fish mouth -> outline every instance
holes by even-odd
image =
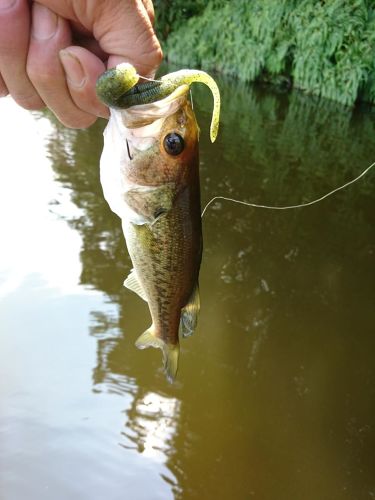
[[[120,113],[122,122],[127,128],[132,129],[149,125],[157,120],[165,118],[173,114],[186,102],[189,91],[189,87],[186,83],[178,87],[168,96],[155,102],[143,104],[138,104],[125,109],[111,111],[116,113]]]
[[[192,83],[199,82],[208,86],[213,96],[213,110],[210,129],[211,142],[215,141],[218,133],[220,110],[220,91],[214,79],[204,71],[184,69],[165,75],[159,80],[150,80],[146,78],[147,82],[138,85],[140,77],[133,66],[128,63],[122,63],[108,70],[98,78],[96,88],[99,99],[111,108],[120,109],[137,109],[137,112],[141,111],[144,115],[141,123],[147,124],[147,117],[151,110],[152,118],[159,113],[161,102],[169,104],[171,100],[176,100],[176,95],[183,94],[184,99]],[[133,126],[130,117],[127,127]],[[163,111],[161,116],[166,116]]]

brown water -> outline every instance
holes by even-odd
[[[47,117],[35,117],[5,99],[0,101],[1,168],[0,197],[0,500],[237,499],[284,500],[375,499],[375,457],[374,198],[375,171],[354,185],[314,207],[282,212],[255,209],[216,201],[204,217],[204,252],[201,273],[201,314],[196,335],[183,341],[177,382],[171,387],[162,374],[160,351],[137,351],[133,342],[150,324],[147,305],[121,285],[131,266],[123,241],[119,220],[110,211],[102,197],[97,174],[103,122],[86,131],[67,131]],[[364,107],[353,112],[327,101],[318,101],[302,95],[252,88],[220,80],[224,101],[219,141],[211,146],[208,136],[211,100],[205,89],[195,91],[195,106],[202,129],[201,144],[202,202],[220,194],[264,204],[296,204],[317,197],[361,173],[375,158],[374,112]]]

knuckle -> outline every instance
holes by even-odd
[[[163,52],[161,47],[159,43],[158,43],[154,50],[154,57],[155,63],[158,67],[160,65],[163,59]]]
[[[26,72],[29,78],[33,83],[37,83],[40,85],[49,85],[56,77],[53,72],[48,70],[48,66],[41,67],[36,64],[32,64],[28,63],[26,68]]]
[[[20,39],[22,40],[28,28],[29,20],[29,8],[27,0],[21,0],[19,1],[9,2],[9,6],[5,6],[0,9],[0,49],[2,52],[6,51],[9,53],[13,53],[20,43]],[[14,27],[15,25],[20,28],[20,32],[15,37]],[[21,33],[21,27],[25,29],[25,33]]]
[[[143,52],[142,57],[142,65],[137,69],[142,69],[141,74],[146,76],[148,74],[154,74],[155,71],[159,66],[163,60],[163,52],[161,46],[158,44],[154,44],[148,52]]]
[[[41,99],[37,94],[27,95],[13,95],[12,93],[12,98],[15,100],[18,105],[25,109],[30,110],[40,110],[44,108],[45,106],[44,102]]]
[[[5,24],[15,19],[26,12],[25,5],[23,1],[19,2],[15,1],[10,1],[7,5],[0,10],[0,22]]]
[[[0,73],[0,97],[4,97],[9,94],[8,88],[7,87]]]
[[[94,124],[97,118],[98,117],[91,115],[86,114],[88,115],[75,115],[60,117],[58,117],[62,124],[69,128],[74,129],[84,129],[89,127]]]
[[[160,65],[163,59],[163,52],[161,46],[159,42],[156,38],[154,38],[146,56],[145,59],[148,59],[149,64],[156,68]]]

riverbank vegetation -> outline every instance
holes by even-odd
[[[375,103],[375,3],[370,0],[166,0],[154,0],[157,17],[157,29],[166,57],[170,62],[192,67],[198,67],[234,76],[243,81],[261,80],[301,89],[309,93],[338,101],[346,105],[353,105],[357,99]]]

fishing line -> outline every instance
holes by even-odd
[[[192,110],[194,110],[193,99],[191,88],[189,88],[190,98],[190,99]]]
[[[152,82],[162,83],[162,80],[160,80],[144,77],[146,76],[137,75],[139,78]]]
[[[221,199],[222,200],[229,201],[240,204],[252,207],[259,208],[269,209],[274,210],[281,210],[294,209],[313,205],[327,198],[337,192],[356,182],[366,174],[375,164],[375,162],[368,167],[359,175],[355,178],[340,186],[318,198],[308,202],[296,205],[284,206],[271,206],[256,204],[244,201],[233,199],[228,197],[220,196],[216,196],[211,199],[206,205],[203,210],[201,217],[203,217],[206,211],[213,201]]]
[[[305,203],[295,205],[281,206],[271,206],[252,203],[223,196],[216,196],[211,199],[206,205],[203,210],[201,216],[202,218],[209,207],[214,201],[219,200],[229,201],[235,203],[240,204],[251,207],[258,208],[268,209],[273,210],[284,210],[295,209],[310,206],[318,203],[332,195],[337,192],[344,189],[350,185],[356,182],[366,175],[375,164],[375,162],[369,166],[360,174],[355,178],[338,187],[316,199]],[[142,76],[141,78],[145,80],[162,83],[162,81],[149,78]],[[192,108],[193,110],[193,99],[191,89],[190,89],[190,99]]]

